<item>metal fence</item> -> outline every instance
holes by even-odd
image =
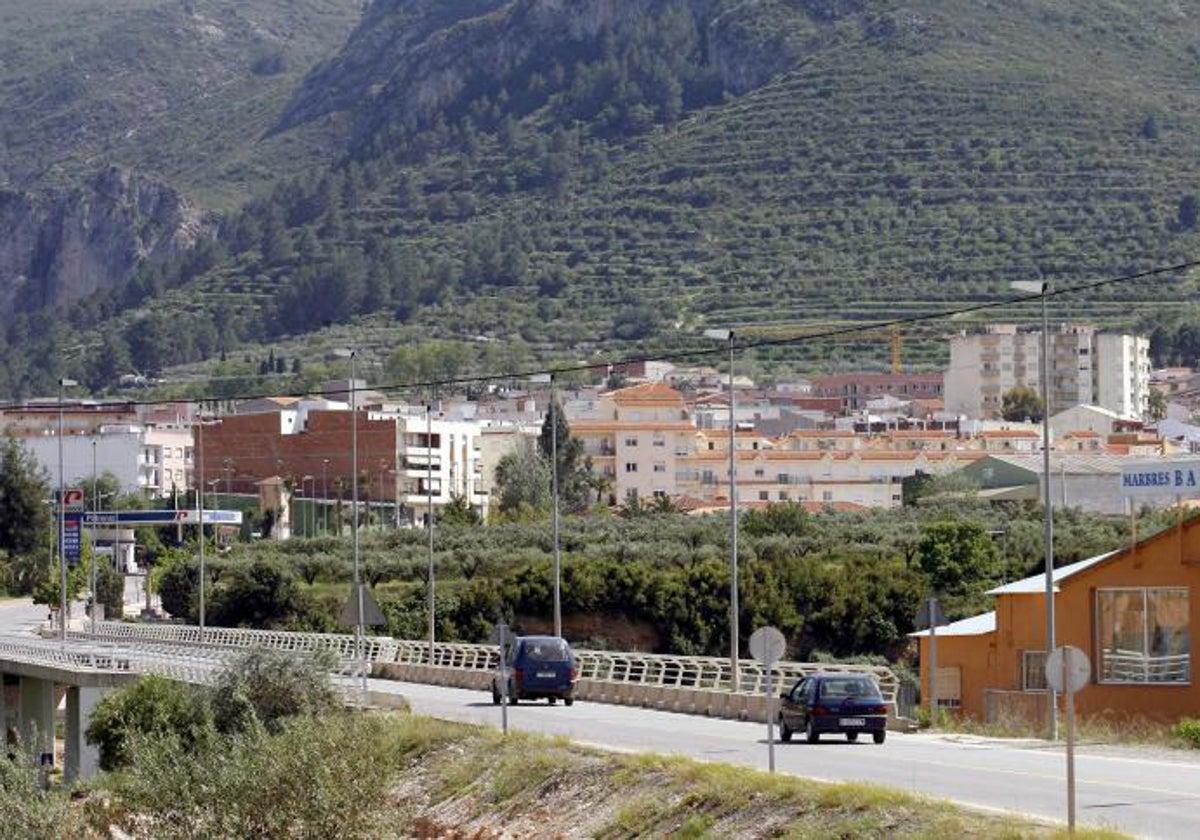
[[[102,643],[91,661],[79,650],[81,668],[120,649],[127,658],[129,671],[156,673],[195,683],[209,682],[233,652],[259,647],[294,653],[330,652],[338,659],[335,668],[339,686],[348,693],[360,672],[353,635],[254,630],[218,627],[205,628],[202,644],[198,626],[173,624],[142,624],[110,621],[98,622],[93,632],[70,630],[67,638],[80,645]],[[739,692],[733,694],[730,663],[728,658],[663,655],[631,652],[577,650],[581,697],[609,702],[735,717],[759,716],[768,672],[752,659],[739,661]],[[367,668],[399,679],[475,688],[485,687],[499,664],[499,649],[494,645],[440,642],[430,646],[428,642],[375,636],[364,638],[363,653]],[[885,666],[780,662],[771,667],[772,693],[779,693],[804,676],[821,671],[868,673],[876,680],[895,717],[900,686],[895,674]],[[63,645],[44,642],[51,649],[61,650]]]

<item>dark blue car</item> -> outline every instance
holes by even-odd
[[[504,660],[500,669],[492,676],[492,699],[495,704],[501,703],[503,689],[506,684],[509,702],[514,704],[523,699],[547,699],[551,705],[561,698],[568,707],[573,704],[573,692],[578,679],[578,668],[575,654],[563,638],[555,636],[517,636],[506,645]]]
[[[816,673],[803,678],[782,695],[779,713],[780,740],[789,742],[795,732],[803,731],[809,743],[817,742],[823,733],[843,733],[848,741],[856,741],[860,733],[870,733],[876,745],[884,743],[886,736],[888,706],[875,681],[868,674],[840,672]]]

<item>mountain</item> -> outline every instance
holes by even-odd
[[[61,149],[56,173],[4,159],[4,172],[21,190],[87,183],[95,159],[134,169],[137,178],[159,178],[206,220],[196,248],[156,263],[143,242],[141,266],[106,293],[10,324],[5,356],[22,354],[33,320],[70,334],[71,354],[55,363],[53,345],[0,369],[0,390],[18,395],[52,382],[56,368],[108,388],[119,366],[170,371],[190,392],[300,386],[332,370],[322,359],[336,347],[364,347],[364,356],[385,364],[380,377],[412,382],[466,371],[499,373],[546,359],[613,359],[628,354],[706,347],[703,325],[729,325],[761,338],[937,311],[1010,297],[1011,279],[1048,279],[1057,288],[1189,262],[1197,254],[1200,62],[1195,3],[1131,4],[1088,0],[1066,8],[1053,0],[376,0],[362,11],[345,3],[293,3],[326,15],[325,37],[281,13],[275,30],[250,23],[285,3],[125,2],[123,26],[102,15],[88,27],[120,32],[123,52],[154,57],[194,43],[197,19],[221,21],[226,72],[161,112],[144,109],[155,142],[79,141],[99,108],[83,95],[74,107],[55,106],[46,148]],[[1195,278],[1186,270],[1054,298],[1055,319],[1167,332],[1168,339],[1198,321]],[[745,355],[751,372],[782,374],[835,364],[839,356],[882,364],[887,344],[865,336],[857,345],[824,341],[761,348]],[[143,69],[118,72],[106,39],[54,32],[55,43],[90,45],[95,64],[139,91],[192,75],[148,58]],[[907,362],[917,368],[945,364],[943,333],[973,320],[914,326],[906,336]],[[978,318],[1030,319],[1024,308],[983,312]],[[261,61],[266,46],[288,45],[280,60]]]

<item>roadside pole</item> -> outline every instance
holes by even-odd
[[[508,678],[505,669],[505,653],[509,630],[507,624],[501,619],[494,627],[492,635],[492,642],[498,645],[499,655],[498,681],[500,698],[502,731],[505,736],[508,732]]]
[[[1076,813],[1076,788],[1074,746],[1076,731],[1075,720],[1074,695],[1089,682],[1091,674],[1090,662],[1084,651],[1072,646],[1061,646],[1050,653],[1045,664],[1045,673],[1050,690],[1064,695],[1066,711],[1066,743],[1068,830],[1071,835],[1075,833]]]
[[[766,626],[755,631],[748,642],[752,656],[762,665],[766,672],[765,679],[765,692],[766,696],[765,713],[767,729],[769,772],[775,773],[774,727],[775,705],[772,668],[774,664],[782,658],[786,649],[786,640],[777,628]]]

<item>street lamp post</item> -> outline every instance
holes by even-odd
[[[58,408],[58,483],[59,487],[58,508],[58,545],[60,565],[60,639],[65,643],[67,631],[67,562],[65,554],[65,515],[64,502],[65,496],[63,443],[64,427],[64,388],[77,385],[76,381],[62,377],[59,381]]]
[[[727,341],[729,350],[729,453],[730,557],[730,659],[732,692],[740,691],[739,638],[739,581],[737,547],[738,530],[735,437],[736,424],[735,419],[734,366],[735,332],[731,329],[708,329],[703,332],[706,337]]]
[[[205,606],[205,545],[204,522],[204,482],[202,434],[203,424],[202,409],[197,415],[195,424],[196,432],[194,483],[197,496],[197,526],[199,561],[199,574],[198,635],[200,643],[204,644],[206,621]]]
[[[328,498],[327,471],[329,463],[329,459],[325,458],[322,464],[322,499],[323,503],[322,510],[322,515],[323,533],[328,534]]]
[[[350,353],[351,371],[350,393],[351,399],[352,458],[352,496],[353,576],[357,613],[355,645],[364,703],[366,698],[367,684],[367,676],[365,662],[365,634],[364,595],[361,584],[358,501],[357,393],[356,366],[357,349]]]
[[[91,602],[91,622],[92,634],[96,633],[96,610],[98,602],[97,587],[97,573],[98,557],[94,543],[92,547],[90,578]],[[97,471],[97,441],[94,436],[91,441],[92,447],[92,492],[93,496],[92,507],[95,511],[100,511]]]
[[[427,432],[426,437],[427,484],[428,576],[427,610],[428,614],[428,647],[429,663],[433,665],[436,633],[436,617],[434,551],[434,522],[432,470],[433,466],[432,403],[426,405]],[[440,452],[440,438],[439,441],[439,472],[441,471]]]
[[[1050,484],[1050,429],[1049,425],[1050,401],[1048,305],[1049,284],[1041,281],[1014,281],[1010,284],[1014,289],[1039,295],[1041,302],[1042,314],[1041,349],[1041,388],[1043,405],[1042,432],[1043,463],[1042,486],[1045,588],[1046,656],[1056,649],[1054,588],[1053,514]],[[1054,741],[1057,737],[1057,700],[1055,691],[1048,686],[1049,695],[1048,738]]]
[[[560,530],[559,513],[559,466],[557,454],[557,421],[556,398],[553,373],[551,374],[549,415],[551,430],[552,457],[551,457],[553,540],[553,561],[554,565],[553,608],[554,632],[556,636],[562,637],[561,588]]]
[[[309,489],[307,497],[309,502],[309,513],[308,517],[309,525],[306,536],[311,537],[315,536],[315,477],[311,475],[306,475],[301,478],[301,487],[303,492],[304,483],[309,482]]]

